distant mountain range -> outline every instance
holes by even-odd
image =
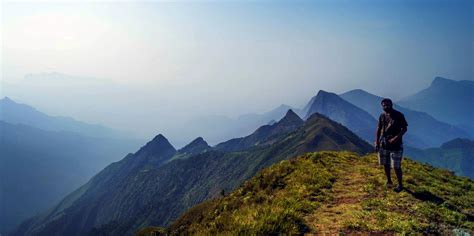
[[[336,94],[320,90],[315,97],[313,97],[303,110],[306,111],[305,119],[315,113],[319,113],[325,115],[335,121],[339,122],[350,129],[355,133],[366,140],[373,141],[377,122],[371,115],[362,109],[341,98]]]
[[[80,186],[108,164],[119,159],[131,150],[136,148],[144,141],[128,138],[118,138],[113,135],[121,133],[99,125],[92,125],[77,121],[70,118],[49,116],[27,105],[17,103],[8,98],[3,98],[0,102],[0,221],[0,234],[7,232],[27,218],[44,211],[55,204],[68,193]]]
[[[409,147],[407,148],[406,152],[409,157],[415,160],[426,163],[438,167],[448,169],[454,172],[458,175],[470,177],[472,179],[474,179],[474,142],[473,140],[457,138],[443,144],[438,148],[421,149],[417,149]]]
[[[295,113],[290,109],[286,114],[279,122],[269,125],[265,125],[258,128],[255,132],[250,135],[245,137],[232,139],[228,141],[216,145],[215,149],[228,152],[244,150],[251,147],[255,145],[260,145],[265,143],[269,143],[273,140],[277,139],[278,137],[294,130],[300,126],[304,124],[304,121]]]
[[[15,233],[15,235],[33,234],[64,235],[79,235],[102,232],[110,230],[109,234],[133,234],[138,228],[148,225],[167,225],[187,209],[204,200],[218,196],[223,191],[231,191],[260,170],[272,164],[309,151],[324,150],[349,150],[361,153],[371,152],[372,147],[343,126],[319,114],[314,114],[304,122],[290,110],[280,121],[272,125],[259,128],[256,132],[236,142],[221,144],[210,150],[206,147],[199,149],[203,153],[167,162],[183,150],[176,151],[161,134],[156,137],[134,154],[130,154],[120,161],[110,165],[81,187],[69,195],[58,205],[42,215],[24,222]],[[218,147],[222,148],[235,151],[220,151]],[[196,146],[203,147],[202,142],[198,141]],[[87,219],[82,222],[76,219]],[[187,150],[195,147],[186,147]]]
[[[7,97],[0,100],[0,120],[13,124],[22,124],[50,131],[68,131],[77,133],[85,136],[98,137],[126,138],[129,135],[100,125],[81,122],[68,117],[54,116],[50,116],[37,110],[34,108],[25,104],[18,103]]]
[[[32,234],[47,235],[130,235],[148,225],[167,226],[188,209],[208,199],[212,199],[236,189],[247,180],[263,169],[274,164],[308,152],[325,150],[340,151],[351,151],[361,154],[373,151],[373,147],[365,141],[373,142],[378,115],[381,113],[379,97],[360,90],[351,91],[340,96],[336,94],[320,90],[307,104],[303,109],[295,109],[284,105],[267,113],[242,116],[236,120],[225,118],[195,120],[184,126],[181,136],[192,134],[204,128],[207,135],[200,134],[195,136],[212,137],[217,141],[229,134],[235,137],[212,147],[201,137],[197,138],[177,151],[162,134],[158,135],[135,153],[129,154],[119,161],[111,164],[65,198],[53,208],[24,222],[14,231],[12,235],[28,235]],[[452,123],[441,121],[422,110],[418,111],[396,105],[408,118],[409,130],[405,140],[406,153],[418,160],[435,163],[464,175],[471,170],[471,141],[466,139],[456,139],[450,142],[444,142],[457,138],[471,137],[467,131]],[[422,181],[419,198],[428,196],[422,189],[429,185],[415,174],[407,173],[415,181]],[[409,162],[411,167],[417,170],[426,172],[423,166]],[[442,145],[437,151],[422,150],[417,148],[434,147]],[[449,194],[441,195],[444,199],[455,199]],[[439,104],[441,109],[449,109],[442,106],[456,106],[452,104]],[[446,82],[437,78],[435,85]],[[443,156],[446,160],[437,161],[438,156]],[[354,161],[363,168],[364,162]],[[459,123],[469,128],[469,123]],[[423,96],[428,100],[435,97]],[[454,225],[448,222],[446,227]],[[363,188],[371,188],[368,184]],[[278,185],[279,181],[271,182]],[[451,214],[461,214],[457,211]],[[440,208],[440,212],[447,212]]]
[[[472,109],[474,102],[474,81],[470,80],[466,80],[456,81],[440,77],[436,77],[429,87],[415,94],[402,99],[397,103],[400,105],[415,110],[426,112],[441,121],[456,125],[468,126],[472,129],[474,126],[472,123],[474,119],[474,110]]]
[[[251,113],[242,115],[235,118],[231,118],[224,116],[211,115],[193,119],[184,124],[185,129],[179,131],[179,134],[172,134],[172,136],[179,136],[179,138],[184,139],[180,136],[194,137],[201,136],[206,139],[209,143],[214,144],[236,137],[242,137],[252,132],[263,124],[268,124],[269,122],[281,119],[289,109],[295,109],[287,105],[283,104],[274,109],[264,113],[259,114]]]
[[[294,108],[287,105],[283,105],[269,112],[261,114],[251,114],[243,115],[236,119],[232,119],[221,116],[210,116],[190,121],[186,126],[189,134],[202,135],[211,139],[211,143],[234,137],[241,137],[263,124],[268,124],[283,117],[285,110],[292,109],[301,117],[306,118],[316,111],[344,125],[369,142],[373,142],[376,123],[378,118],[382,111],[380,104],[382,97],[371,94],[359,88],[339,95],[321,90],[301,109]],[[470,120],[469,114],[474,112],[458,107],[468,107],[473,104],[474,88],[471,81],[455,81],[436,77],[430,87],[414,95],[395,103],[395,108],[405,114],[409,124],[409,131],[405,137],[405,143],[410,146],[420,148],[437,147],[443,143],[455,138],[474,138],[474,127],[468,122],[461,122],[455,119],[447,119],[439,118],[437,114],[445,114],[444,110],[457,109],[454,113],[459,114],[454,116],[459,117],[467,116],[463,121]],[[410,105],[410,99],[424,101],[429,105],[421,105],[417,103]],[[443,93],[443,88],[446,84],[447,91]],[[437,104],[430,107],[432,103]],[[457,93],[461,97],[456,97]],[[444,102],[436,101],[440,99]],[[407,106],[400,105],[405,103]]]
[[[406,140],[406,144],[410,146],[419,148],[438,147],[443,143],[453,139],[462,137],[466,138],[470,137],[469,133],[456,126],[443,122],[437,120],[425,112],[421,112],[402,107],[395,103],[394,108],[404,114],[409,124]],[[340,97],[363,109],[372,115],[377,121],[382,111],[381,106],[381,102],[383,98],[369,93],[361,89],[357,89],[341,94]]]
[[[84,183],[108,164],[126,154],[129,150],[137,147],[139,141],[133,140],[88,137],[69,132],[47,131],[29,126],[19,124],[15,125],[0,121],[0,191],[0,232],[5,232],[13,228],[23,220],[47,209],[61,200],[64,196]]]

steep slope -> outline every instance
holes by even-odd
[[[306,154],[296,158],[283,161],[263,170],[227,196],[204,202],[189,210],[167,229],[147,228],[140,230],[137,235],[148,235],[156,231],[174,235],[213,235],[218,234],[227,235],[250,234],[265,235],[282,233],[287,234],[315,233],[332,235],[341,234],[366,234],[370,233],[389,234],[437,234],[474,233],[474,182],[464,178],[456,177],[452,173],[408,160],[404,161],[406,189],[400,194],[384,187],[385,177],[382,170],[377,165],[377,158],[373,154],[361,157],[353,153],[343,152],[319,152]]]
[[[394,103],[394,108],[398,110],[404,114],[409,124],[409,131],[405,140],[407,145],[418,148],[438,147],[443,143],[456,138],[469,137],[469,133],[455,126],[437,120],[425,112],[421,112],[402,107]],[[359,90],[352,90],[340,95],[342,98],[363,109],[370,113],[377,120],[382,111],[380,103],[383,98],[369,93],[363,90],[357,89]]]
[[[474,109],[469,109],[474,103],[474,81],[467,80],[457,81],[440,77],[436,77],[429,87],[413,95],[403,99],[397,102],[402,106],[412,109],[426,112],[439,120],[456,125],[467,125],[473,128],[472,122],[474,119]]]
[[[315,95],[304,109],[307,110],[306,118],[315,113],[319,113],[325,115],[335,121],[339,122],[353,131],[358,135],[366,140],[373,141],[374,137],[375,129],[377,122],[370,114],[358,107],[346,101],[335,94],[320,90],[316,96]]]
[[[441,145],[441,147],[437,148],[420,149],[408,148],[406,150],[406,154],[415,160],[422,162],[428,163],[434,166],[448,169],[455,172],[458,175],[467,176],[474,180],[474,141],[467,139],[455,139]]]
[[[129,235],[134,233],[137,228],[153,224],[162,226],[169,224],[187,209],[207,199],[216,197],[222,192],[233,190],[245,180],[251,177],[260,170],[274,163],[309,151],[324,150],[350,150],[360,153],[368,152],[373,149],[369,144],[359,138],[345,127],[319,114],[314,114],[298,128],[284,135],[279,135],[264,142],[236,152],[209,151],[183,159],[172,161],[160,166],[149,167],[138,172],[123,173],[119,176],[111,176],[111,170],[122,168],[117,163],[110,166],[100,173],[85,186],[72,194],[70,198],[64,200],[64,206],[58,206],[54,213],[40,220],[35,219],[22,225],[16,235],[22,235],[26,231],[30,233],[79,235],[90,231],[94,234],[106,233],[111,234]],[[284,119],[278,122],[276,127],[281,127],[284,131],[288,124],[294,124],[294,119]],[[99,185],[95,183],[103,179],[109,180]],[[296,118],[290,113],[290,117]]]
[[[50,131],[68,131],[73,132],[87,136],[98,137],[103,137],[126,138],[126,134],[111,129],[100,125],[81,122],[68,117],[50,116],[37,110],[34,108],[25,104],[18,103],[7,97],[0,100],[0,120],[13,124],[23,124]]]
[[[24,125],[15,125],[0,121],[0,235],[12,229],[24,220],[56,204],[69,193],[84,183],[108,164],[118,160],[120,156],[124,156],[129,151],[139,147],[138,141],[134,140],[86,137],[75,133],[47,131]]]

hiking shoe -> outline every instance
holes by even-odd
[[[389,181],[387,182],[386,182],[385,186],[388,187],[392,187],[393,186],[393,182]]]
[[[402,191],[403,190],[403,186],[401,186],[399,185],[398,187],[393,190],[398,193]]]

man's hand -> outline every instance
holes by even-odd
[[[398,140],[398,136],[396,136],[392,138],[387,141],[391,144],[394,143]]]
[[[376,153],[379,149],[379,145],[380,145],[379,141],[375,141],[374,144]]]

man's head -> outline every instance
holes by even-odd
[[[392,99],[384,98],[381,102],[382,107],[385,112],[391,112],[393,107],[393,104],[391,100]]]

